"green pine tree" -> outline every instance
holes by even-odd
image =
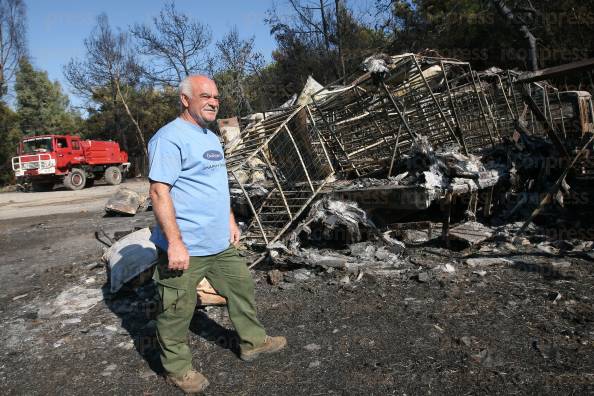
[[[47,133],[75,133],[79,119],[69,108],[68,96],[63,93],[58,81],[53,82],[49,80],[47,72],[35,69],[27,59],[23,58],[20,62],[16,77],[15,89],[16,95],[16,108],[21,130],[24,135]]]
[[[14,180],[14,175],[11,164],[11,158],[17,154],[16,148],[21,137],[21,133],[18,126],[18,118],[16,113],[7,106],[4,102],[0,101],[0,186],[10,182]]]

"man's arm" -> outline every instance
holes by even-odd
[[[239,243],[241,232],[236,222],[233,211],[231,209],[230,214],[230,241],[233,245],[237,246],[238,242]]]
[[[149,193],[156,219],[168,242],[168,268],[172,270],[187,270],[189,267],[189,253],[182,239],[180,231],[176,221],[175,210],[170,193],[171,186],[165,183],[151,181]]]

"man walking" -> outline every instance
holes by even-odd
[[[180,98],[182,110],[180,116],[160,129],[149,142],[149,163],[150,195],[157,223],[150,238],[161,251],[155,275],[161,301],[157,322],[157,335],[162,363],[169,381],[189,393],[200,392],[208,386],[208,380],[192,368],[191,352],[187,342],[187,334],[197,301],[196,286],[205,276],[218,293],[226,298],[229,316],[239,336],[241,360],[252,361],[261,354],[279,351],[287,345],[285,337],[269,337],[256,317],[253,281],[244,261],[235,248],[241,234],[231,211],[226,166],[222,148],[218,137],[207,128],[208,123],[215,121],[219,106],[218,92],[214,81],[205,76],[198,75],[185,78],[180,85]]]

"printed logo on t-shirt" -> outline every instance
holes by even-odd
[[[223,154],[220,152],[216,150],[208,150],[203,154],[203,158],[212,161],[219,161],[223,159]]]

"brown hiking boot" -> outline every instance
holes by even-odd
[[[260,354],[274,353],[279,351],[283,349],[287,344],[286,338],[282,336],[278,336],[274,337],[266,336],[264,343],[262,345],[246,350],[242,349],[240,353],[240,358],[245,361],[252,361],[258,358]]]
[[[209,381],[200,373],[193,369],[191,369],[182,376],[167,375],[167,381],[183,390],[187,394],[200,393],[209,385]]]

